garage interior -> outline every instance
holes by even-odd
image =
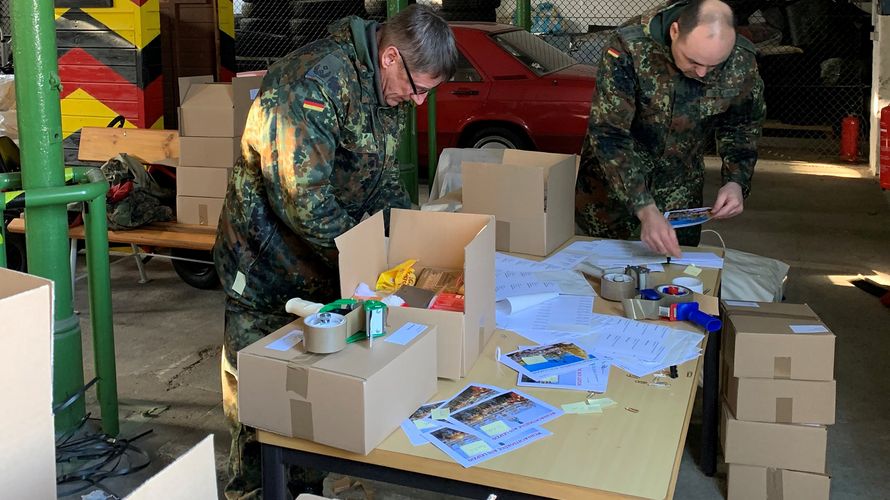
[[[890,388],[879,367],[890,347],[888,309],[877,298],[851,284],[862,277],[890,286],[890,191],[882,191],[878,176],[880,169],[880,110],[890,102],[890,66],[879,34],[890,16],[873,4],[816,0],[778,2],[742,0],[733,6],[764,55],[759,63],[767,85],[768,116],[750,197],[741,216],[709,224],[730,248],[775,259],[791,265],[784,291],[785,302],[809,304],[836,335],[835,374],[837,382],[836,423],[828,428],[828,459],[832,498],[881,498],[890,475],[886,462],[890,454],[890,403],[883,396]],[[136,444],[150,455],[150,465],[139,472],[102,481],[103,488],[122,499],[209,434],[213,434],[218,490],[223,495],[230,438],[221,406],[220,359],[225,295],[222,290],[199,290],[183,282],[168,259],[152,258],[143,263],[149,282],[139,283],[139,270],[131,257],[112,257],[111,283],[122,438],[140,436]],[[158,57],[148,64],[143,89],[149,89],[154,76],[162,75],[164,98],[135,125],[141,128],[177,126],[178,77],[212,74],[218,79],[231,78],[236,72],[261,70],[291,50],[321,36],[327,22],[355,11],[379,20],[386,18],[386,1],[342,2],[334,11],[313,12],[313,0],[201,2],[166,0],[159,2],[159,38],[140,50]],[[596,64],[607,29],[650,6],[635,0],[616,5],[575,0],[534,3],[529,14],[535,34],[585,64]],[[710,477],[700,472],[701,392],[699,388],[673,497],[699,499],[726,498],[726,466],[720,459],[717,473]],[[442,13],[450,20],[513,22],[519,15],[513,1],[465,2],[441,0]],[[85,381],[94,378],[88,291],[85,279],[85,255],[77,257],[75,305],[82,326]],[[362,489],[377,498],[460,498],[376,482],[372,476]],[[413,151],[419,206],[428,201],[429,181],[426,134],[417,136],[423,148]],[[844,117],[858,118],[855,158],[838,159]],[[713,199],[719,186],[719,159],[708,157],[705,199]],[[66,160],[76,163],[79,130],[66,128]],[[9,42],[9,3],[0,0],[0,41]],[[87,391],[87,413],[100,414],[95,391]],[[76,500],[94,488],[69,495],[61,485],[58,498]],[[79,19],[76,15],[60,22],[63,32]],[[60,53],[77,47],[78,41],[67,47],[59,37]],[[703,244],[721,245],[712,235],[704,237]],[[455,146],[470,147],[465,137],[456,139]],[[304,17],[289,18],[294,8]],[[416,120],[426,121],[426,109]]]

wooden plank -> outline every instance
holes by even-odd
[[[216,235],[216,229],[203,226],[195,226],[173,223],[155,223],[137,229],[116,231],[108,231],[108,238],[110,243],[136,244],[142,246],[210,251],[215,243]],[[11,220],[6,229],[12,233],[25,233],[25,222],[23,217]],[[69,229],[69,237],[75,239],[84,239],[84,226],[78,226]]]
[[[413,447],[402,431],[398,429],[366,457],[296,438],[288,438],[260,430],[257,435],[260,442],[404,470],[417,472],[552,498],[607,498],[617,496],[660,499],[673,497],[702,361],[700,357],[678,367],[679,379],[665,379],[670,386],[658,387],[649,385],[656,379],[651,375],[638,379],[615,367],[611,368],[607,392],[603,394],[619,404],[600,415],[566,415],[544,425],[553,435],[520,449],[470,468],[463,468],[433,446]],[[439,379],[437,393],[431,400],[447,399],[469,383],[483,383],[508,388],[516,387],[517,374],[496,361],[496,351],[508,352],[529,342],[513,332],[497,330],[467,377],[458,381]],[[555,406],[583,400],[587,393],[522,387],[520,389]],[[685,266],[667,265],[664,272],[650,273],[652,283],[668,283],[675,277],[682,275]],[[622,315],[621,303],[598,299],[594,303],[595,313]],[[706,287],[716,292],[720,279],[720,270],[704,269],[699,277]],[[703,247],[695,250],[722,253],[720,248]],[[595,280],[591,284],[599,293],[599,281]],[[678,327],[676,323],[662,322],[665,326]]]
[[[121,153],[126,153],[137,158],[146,163],[173,162],[178,165],[179,151],[179,141],[178,130],[168,130],[116,128],[84,127],[81,131],[80,147],[78,156],[79,160],[92,161],[105,161]]]

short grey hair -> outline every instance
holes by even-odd
[[[441,78],[445,81],[449,80],[455,72],[458,60],[458,54],[453,33],[448,24],[429,7],[414,4],[401,11],[382,25],[381,48],[391,45],[397,48],[412,72],[423,73],[435,78]]]

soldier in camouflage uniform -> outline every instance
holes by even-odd
[[[238,424],[236,352],[295,319],[284,312],[287,299],[297,297],[323,303],[339,298],[337,255],[334,239],[358,223],[364,215],[395,208],[410,208],[410,200],[400,181],[396,153],[410,103],[421,104],[430,90],[452,76],[457,63],[457,51],[450,27],[427,7],[411,6],[382,25],[351,16],[329,26],[330,36],[295,51],[270,67],[248,116],[242,139],[242,158],[236,163],[219,223],[214,260],[226,293],[223,387],[224,410],[233,427],[227,497],[255,498],[260,492],[259,458],[254,431]]]
[[[729,6],[717,0],[682,0],[654,9],[623,24],[607,44],[598,70],[597,93],[593,98],[587,136],[583,145],[576,190],[576,220],[580,234],[627,240],[639,230],[641,239],[654,251],[667,255],[680,256],[679,244],[696,246],[700,238],[700,225],[674,231],[661,214],[667,210],[702,207],[704,171],[703,154],[707,134],[715,132],[722,161],[722,184],[712,209],[714,218],[732,217],[742,211],[744,198],[748,195],[757,155],[756,147],[764,115],[763,84],[757,72],[754,47],[747,39],[735,35],[733,14]]]

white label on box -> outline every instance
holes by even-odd
[[[756,302],[740,301],[730,300],[726,300],[725,303],[727,305],[739,307],[744,307],[759,308],[759,306]]]
[[[795,333],[802,333],[804,334],[830,332],[824,325],[790,325],[790,329]]]
[[[289,350],[299,343],[303,338],[302,332],[297,330],[292,330],[291,332],[269,344],[265,348],[278,351],[285,351]]]
[[[406,345],[427,329],[426,325],[419,324],[411,322],[408,322],[387,337],[384,341],[400,345]]]
[[[253,88],[255,89],[250,89],[249,94],[251,100],[254,100],[257,96],[260,89],[258,88]]]

